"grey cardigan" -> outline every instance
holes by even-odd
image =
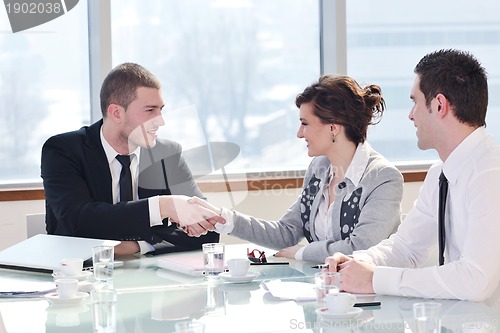
[[[315,262],[324,262],[326,257],[336,252],[350,254],[354,251],[366,249],[378,243],[396,231],[400,223],[401,209],[400,205],[403,192],[403,179],[401,173],[383,157],[370,147],[370,155],[365,169],[357,187],[347,177],[344,183],[337,190],[336,198],[332,209],[333,235],[329,235],[327,240],[319,240],[315,232],[313,222],[317,213],[323,187],[329,176],[330,161],[324,155],[313,159],[306,173],[301,194],[297,200],[279,221],[268,221],[250,216],[234,211],[234,228],[230,234],[263,246],[274,249],[280,249],[296,245],[305,237],[309,242],[302,255],[303,260]]]

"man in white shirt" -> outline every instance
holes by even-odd
[[[341,288],[348,292],[381,294],[433,298],[444,298],[479,301],[489,298],[497,289],[500,279],[500,261],[490,256],[500,252],[500,228],[498,207],[500,200],[500,148],[484,131],[488,99],[486,71],[470,53],[454,50],[440,50],[424,56],[413,70],[416,74],[410,97],[415,102],[408,118],[415,123],[419,149],[436,149],[441,160],[430,168],[415,204],[395,234],[367,250],[354,252],[351,257],[338,252],[325,260],[330,270],[341,272]],[[422,267],[438,243],[438,223],[439,179],[442,171],[448,182],[447,200],[444,212],[444,264],[439,266]]]

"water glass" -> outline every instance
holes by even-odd
[[[441,333],[441,304],[436,302],[423,302],[413,304],[413,309],[416,328],[417,333]]]
[[[97,282],[108,282],[112,280],[113,274],[113,269],[114,247],[112,246],[96,246],[92,248],[93,257],[93,266],[94,276]]]
[[[223,289],[220,284],[214,283],[209,283],[206,287],[206,302],[204,311],[206,316],[225,316],[226,312],[226,308],[225,293]]]
[[[326,295],[331,294],[335,295],[339,294],[340,290],[340,273],[327,271],[323,271],[315,274],[315,284],[317,299],[317,301],[322,302],[325,296]]]
[[[116,315],[117,295],[116,291],[112,289],[105,289],[96,289],[91,292],[91,297],[94,332],[101,333],[105,333],[116,332]]]
[[[221,243],[206,243],[202,245],[204,260],[205,276],[209,277],[215,277],[224,271],[225,249],[225,245]]]

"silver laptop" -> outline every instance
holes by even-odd
[[[51,273],[59,268],[61,260],[65,258],[82,258],[84,261],[84,267],[88,267],[92,265],[91,261],[92,253],[92,247],[100,245],[110,245],[114,246],[120,243],[120,241],[85,238],[63,236],[42,234],[38,234],[1,251],[0,252],[0,268],[5,268],[35,271]]]

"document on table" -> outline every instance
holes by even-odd
[[[269,291],[272,295],[274,297],[284,300],[307,301],[313,301],[317,299],[316,286],[312,283],[288,281],[274,280],[270,280],[272,281],[264,282],[261,284],[265,290]],[[355,294],[358,300],[364,299],[363,302],[358,302],[355,306],[376,306],[381,305],[377,302],[373,302],[371,301],[375,295],[373,294]]]
[[[272,280],[267,282],[262,283],[263,287],[273,295],[271,296],[284,300],[307,301],[311,301],[316,300],[316,294],[315,285],[312,283],[301,282],[287,281],[276,280]]]

